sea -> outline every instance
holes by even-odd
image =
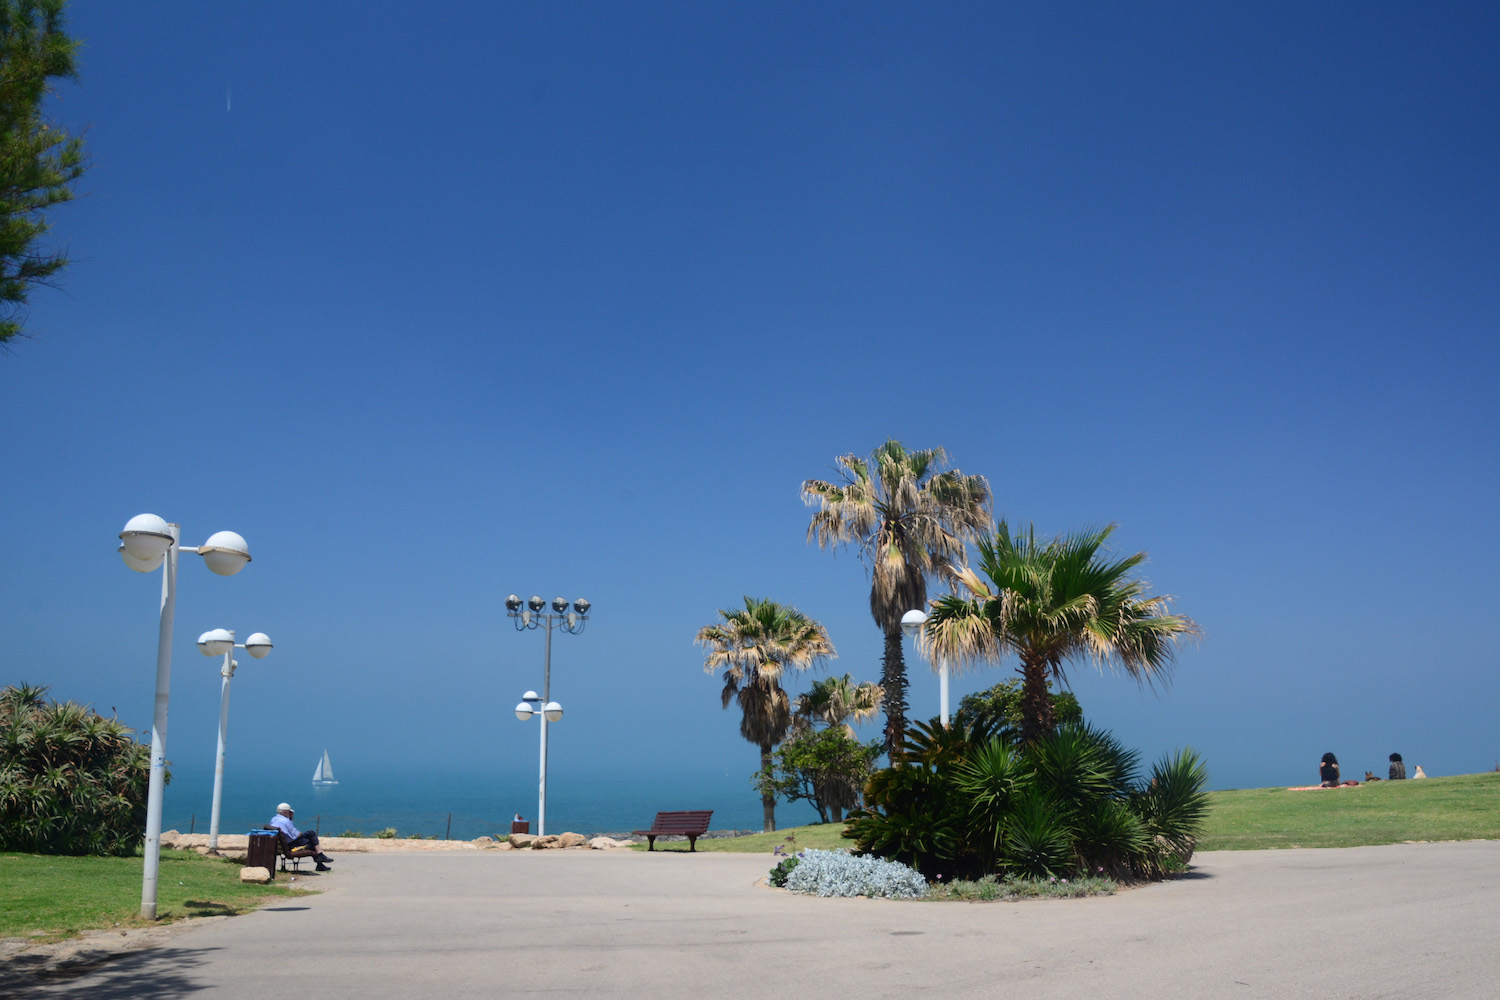
[[[310,768],[258,767],[252,761],[226,765],[219,832],[228,835],[262,828],[283,800],[295,809],[298,828],[317,830],[322,836],[364,835],[395,828],[397,837],[469,839],[508,834],[513,817],[518,813],[538,831],[539,777],[535,769],[523,773],[482,770],[426,770],[336,766],[337,786],[313,786]],[[652,766],[638,773],[548,770],[546,825],[547,833],[618,834],[649,826],[657,810],[713,809],[712,829],[757,832],[764,828],[762,805],[746,774]],[[162,830],[205,833],[210,829],[214,775],[211,767],[173,766],[164,796]],[[777,803],[776,822],[782,828],[819,822],[815,809],[801,801]]]

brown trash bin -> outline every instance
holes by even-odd
[[[277,848],[277,831],[253,831],[249,832],[246,867],[264,867],[274,876],[276,868]]]
[[[513,834],[529,834],[530,821],[512,821],[510,831]]]

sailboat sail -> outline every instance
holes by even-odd
[[[332,785],[338,783],[334,776],[328,753],[326,749],[318,763],[312,780],[315,785]]]

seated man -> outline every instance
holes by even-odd
[[[294,810],[288,803],[282,802],[277,807],[277,814],[270,820],[269,827],[277,830],[286,837],[288,850],[305,846],[312,849],[317,871],[327,871],[332,870],[327,866],[334,860],[320,851],[318,833],[311,831],[299,832],[293,823]]]

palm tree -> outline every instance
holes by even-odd
[[[805,670],[824,659],[838,656],[823,625],[790,606],[746,596],[744,609],[720,609],[721,621],[699,629],[695,642],[706,648],[705,671],[711,674],[723,666],[725,682],[720,702],[726,710],[732,700],[737,700],[742,711],[741,736],[760,748],[762,769],[771,768],[773,746],[784,738],[792,723],[789,698],[779,682],[785,668]],[[765,830],[775,831],[774,793],[762,792]]]
[[[870,604],[872,617],[885,634],[882,679],[886,725],[884,736],[886,753],[898,753],[904,737],[907,683],[902,648],[901,617],[908,611],[926,606],[928,576],[950,576],[955,562],[963,559],[965,539],[978,533],[987,523],[990,488],[986,478],[943,469],[947,456],[942,448],[909,452],[898,442],[890,439],[865,459],[852,454],[835,459],[842,482],[805,481],[801,487],[805,502],[816,509],[806,536],[823,548],[851,544],[870,565],[872,581]]]
[[[1169,612],[1170,597],[1146,595],[1147,584],[1128,575],[1147,558],[1144,552],[1116,560],[1101,550],[1115,525],[1039,542],[1033,528],[1013,536],[1002,519],[991,534],[977,540],[984,579],[967,566],[956,575],[969,596],[949,595],[935,601],[922,638],[933,651],[959,663],[994,662],[1010,651],[1019,655],[1022,680],[1022,740],[1030,744],[1054,728],[1048,686],[1050,676],[1066,684],[1064,662],[1079,659],[1123,671],[1146,686],[1165,679],[1173,666],[1178,641],[1202,635],[1192,619]]]
[[[855,735],[847,720],[862,721],[873,716],[879,711],[884,692],[880,685],[872,682],[856,684],[850,674],[846,673],[841,677],[827,677],[814,681],[808,692],[798,697],[795,712],[796,718],[807,722],[820,721],[829,727],[842,725],[850,737]]]

